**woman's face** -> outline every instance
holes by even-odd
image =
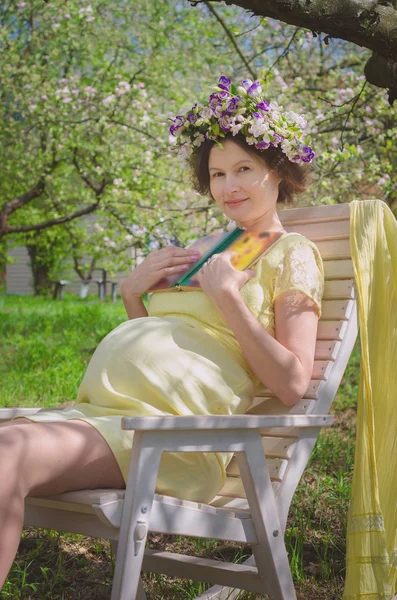
[[[274,223],[274,219],[272,215],[276,214],[276,209],[278,194],[278,187],[281,180],[279,175],[271,171],[261,160],[250,154],[232,140],[222,141],[223,149],[219,148],[216,144],[211,148],[209,159],[210,191],[216,203],[226,216],[235,221],[240,225],[248,228],[271,229]]]

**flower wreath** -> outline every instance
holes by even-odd
[[[230,131],[234,136],[241,131],[249,145],[255,145],[256,149],[264,150],[270,147],[279,147],[292,163],[309,163],[314,159],[314,153],[310,145],[310,136],[304,134],[303,128],[307,125],[304,115],[289,111],[282,112],[283,107],[276,102],[269,102],[263,97],[261,79],[254,82],[247,78],[238,86],[234,85],[229,78],[221,76],[214,92],[203,106],[196,104],[186,114],[173,117],[169,131],[176,139],[175,146],[171,146],[171,151],[176,151],[184,159],[188,159],[195,147],[199,147],[205,140],[213,140],[222,148],[220,141]]]

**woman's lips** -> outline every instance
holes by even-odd
[[[248,199],[243,199],[239,201],[227,202],[225,203],[228,204],[230,206],[238,206],[240,205]]]

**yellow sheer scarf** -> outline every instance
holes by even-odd
[[[357,285],[359,322],[362,355],[361,359],[358,401],[355,458],[352,493],[347,530],[347,569],[343,600],[365,600],[392,599],[396,585],[397,568],[397,363],[397,221],[387,204],[378,200],[367,200],[350,202],[351,236],[351,250],[354,273]]]

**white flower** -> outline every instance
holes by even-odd
[[[129,83],[124,81],[122,81],[119,83],[119,87],[121,88],[125,88],[125,89],[127,92],[130,91],[131,87]]]
[[[239,124],[232,123],[230,129],[233,135],[236,135],[240,130],[243,126],[241,123]]]
[[[202,133],[198,132],[194,135],[196,135],[196,139],[193,141],[193,145],[197,146],[197,147],[201,146],[201,144],[205,141],[205,137]]]
[[[182,158],[185,159],[189,157],[192,153],[193,150],[192,150],[191,146],[184,144],[186,145],[181,146],[180,150]]]
[[[212,114],[212,109],[209,107],[205,107],[207,108],[203,108],[199,113],[200,117],[202,117],[203,120],[206,121],[210,119],[213,113]],[[196,122],[197,125],[199,120],[200,120],[199,118]]]
[[[115,100],[115,96],[116,95],[112,94],[103,99],[103,104],[106,105],[111,103]]]
[[[121,184],[123,180],[122,178],[115,178],[113,182],[116,186]]]
[[[269,124],[265,122],[263,118],[260,118],[255,120],[255,121],[251,126],[248,131],[252,134],[257,138],[265,133],[269,130]],[[265,139],[264,141],[269,141],[269,139]]]

